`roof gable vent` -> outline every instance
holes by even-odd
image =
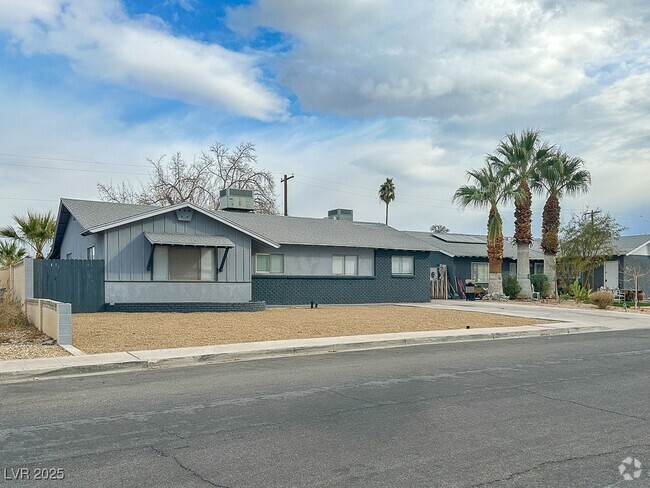
[[[176,215],[178,220],[182,222],[190,222],[192,219],[194,211],[192,208],[186,207],[185,208],[181,208],[176,210]]]

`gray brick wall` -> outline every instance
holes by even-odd
[[[429,274],[430,260],[428,252],[409,252],[382,250],[375,250],[375,277],[309,276],[254,275],[252,279],[252,292],[253,300],[266,302],[271,305],[291,305],[308,304],[312,301],[322,304],[409,302],[426,302],[430,300],[430,281]],[[414,276],[392,276],[391,271],[391,259],[392,255],[414,255]]]
[[[174,312],[181,313],[204,312],[230,312],[235,311],[250,312],[261,311],[265,309],[265,303],[262,301],[251,301],[253,302],[231,303],[203,303],[199,302],[195,303],[126,303],[106,304],[106,312]]]

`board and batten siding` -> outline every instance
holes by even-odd
[[[253,245],[253,252],[252,271],[255,275],[255,254],[260,253],[284,254],[284,274],[292,276],[332,276],[332,256],[337,255],[349,255],[358,256],[358,276],[374,276],[374,249],[356,248],[282,245],[279,249],[275,249],[259,245]]]
[[[66,259],[68,254],[72,254],[71,259],[87,259],[87,249],[94,246],[96,259],[104,259],[104,241],[102,236],[95,234],[87,236],[80,235],[84,230],[75,218],[71,216],[68,222],[66,230],[62,240],[60,251],[60,259]]]
[[[196,211],[190,222],[178,221],[175,211],[167,213],[104,231],[106,247],[106,281],[151,281],[151,271],[147,269],[152,247],[143,232],[170,233],[177,233],[195,235],[221,235],[231,240],[236,246],[229,251],[223,271],[218,274],[218,282],[250,282],[251,270],[250,252],[251,248],[251,237]],[[215,268],[219,267],[224,250],[220,248]]]

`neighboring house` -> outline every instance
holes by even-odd
[[[434,247],[437,251],[432,252],[430,256],[430,264],[433,269],[442,264],[447,265],[447,273],[452,286],[456,291],[456,279],[460,278],[464,282],[468,279],[480,284],[487,285],[489,272],[487,253],[487,236],[483,235],[458,234],[454,233],[436,233],[408,231],[409,235],[419,239]],[[503,277],[510,275],[516,276],[516,264],[517,250],[516,245],[512,239],[504,238]],[[530,251],[530,274],[543,274],[543,253],[540,247],[540,239],[534,239]]]
[[[196,303],[198,309],[229,309],[229,304],[257,303],[278,304],[399,302],[429,301],[430,296],[429,269],[431,245],[385,225],[354,222],[350,220],[320,219],[257,214],[234,210],[212,211],[187,203],[167,207],[135,205],[79,200],[61,199],[56,234],[50,259],[100,259],[105,261],[105,299],[108,310],[169,310],[161,304],[185,304],[181,309],[188,310]]]
[[[621,236],[614,243],[615,254],[602,266],[594,270],[594,284],[596,289],[603,287],[610,289],[626,289],[631,290],[635,287],[629,270],[634,267],[644,275],[639,277],[639,289],[644,291],[647,295],[650,291],[650,234],[644,235]]]

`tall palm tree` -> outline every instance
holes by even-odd
[[[541,194],[546,193],[547,197],[543,210],[542,219],[542,237],[541,246],[544,252],[544,272],[548,276],[551,287],[551,295],[555,296],[557,292],[556,258],[559,247],[559,235],[561,209],[560,200],[564,195],[575,196],[588,191],[591,181],[591,175],[584,167],[585,162],[580,158],[571,156],[561,150],[556,150],[545,164],[540,165],[532,181],[532,189]]]
[[[521,287],[520,296],[531,298],[530,267],[530,247],[532,240],[531,222],[532,218],[532,194],[530,186],[538,167],[550,157],[554,148],[541,140],[539,130],[525,129],[520,134],[510,133],[499,144],[494,155],[489,156],[489,160],[498,167],[500,171],[507,172],[518,191],[515,201],[515,230],[514,239],[517,244],[517,279]]]
[[[498,295],[503,295],[502,276],[503,246],[503,223],[498,209],[498,205],[516,196],[516,190],[507,176],[506,171],[489,162],[482,169],[467,171],[467,179],[474,184],[461,186],[455,193],[452,201],[463,207],[472,206],[478,208],[489,208],[489,213],[487,227],[488,232],[487,247],[489,266],[489,278],[488,293]]]
[[[0,241],[0,267],[4,267],[18,264],[25,258],[27,254],[25,249],[18,245],[17,241],[6,241],[2,240],[4,241]]]
[[[13,217],[16,227],[11,226],[7,226],[0,229],[0,236],[20,242],[32,248],[35,254],[35,259],[44,259],[43,251],[50,244],[54,237],[56,228],[56,221],[51,211],[46,213],[40,213],[28,211],[27,216],[23,217],[14,214]]]
[[[388,207],[391,202],[395,200],[395,187],[392,178],[387,178],[385,182],[381,185],[378,192],[380,200],[384,202],[386,206],[385,222],[388,226]]]

